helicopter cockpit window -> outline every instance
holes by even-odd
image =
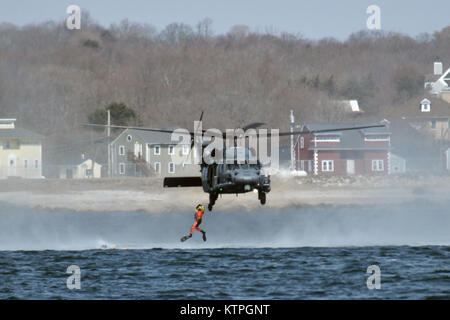
[[[239,164],[236,163],[232,164],[227,164],[227,170],[242,169],[257,168],[259,167],[258,164],[253,164],[245,163]]]

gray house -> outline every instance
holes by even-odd
[[[182,145],[171,140],[171,134],[167,133],[146,131],[130,129],[126,129],[115,139],[111,142],[112,166],[112,175],[115,177],[138,177],[159,176],[163,177],[196,176],[200,176],[200,166],[192,164],[193,152],[190,152],[190,144]]]

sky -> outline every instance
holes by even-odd
[[[21,26],[50,20],[61,21],[68,17],[66,10],[69,5],[76,5],[89,12],[93,19],[106,27],[127,18],[131,22],[147,23],[155,26],[159,31],[172,22],[181,22],[194,26],[205,17],[211,17],[213,34],[223,34],[228,32],[233,25],[243,24],[249,26],[250,30],[263,32],[269,29],[276,32],[287,32],[300,35],[310,39],[319,39],[329,37],[345,40],[352,33],[367,29],[366,22],[370,15],[366,11],[370,5],[380,6],[381,16],[381,30],[398,32],[416,36],[422,33],[432,33],[450,25],[450,0],[430,0],[426,1],[408,0],[246,0],[107,0],[0,0],[0,23],[6,22]]]

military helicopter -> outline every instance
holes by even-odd
[[[253,155],[254,160],[254,150],[244,147],[238,147],[236,142],[238,138],[243,138],[238,134],[233,136],[234,146],[230,147],[226,147],[224,142],[223,148],[215,148],[209,152],[211,153],[204,156],[204,150],[211,142],[202,136],[207,130],[200,130],[202,137],[200,155],[202,155],[201,159],[200,168],[201,176],[189,177],[165,177],[162,185],[166,188],[177,187],[202,187],[204,192],[209,194],[209,199],[208,210],[211,211],[219,195],[224,194],[239,194],[253,191],[258,194],[258,198],[262,206],[266,203],[266,194],[270,192],[270,176],[264,174],[263,166],[260,160],[250,161]],[[308,133],[315,133],[339,131],[364,129],[378,127],[384,127],[383,123],[374,125],[331,129],[317,130],[306,130],[294,132],[281,132],[276,135],[280,136],[287,136]],[[84,124],[90,126],[130,129],[168,133],[173,133],[174,130],[143,127],[122,126],[95,124]],[[209,156],[215,157],[216,153],[221,153],[223,157],[223,161],[219,163],[210,163],[204,160]],[[254,129],[266,124],[259,122],[255,122],[243,127],[240,132],[245,132],[249,129]],[[193,132],[188,132],[191,140],[191,151],[194,147],[195,135],[200,132],[196,130]],[[222,137],[224,140],[231,138],[224,133]],[[272,133],[266,133],[265,137],[270,137]],[[203,110],[200,117],[200,122],[202,121],[203,115]],[[244,154],[244,158],[238,156],[238,154]],[[252,134],[259,138],[259,133]]]
[[[239,147],[230,147],[226,150],[214,150],[213,152],[233,153],[231,162],[225,155],[223,163],[218,163],[208,164],[203,160],[201,164],[201,177],[166,177],[164,180],[164,187],[202,187],[204,192],[209,193],[209,199],[208,210],[211,211],[220,194],[239,194],[253,191],[258,193],[258,198],[263,206],[266,202],[266,193],[270,192],[270,176],[264,175],[263,167],[260,161],[256,159],[256,163],[249,160],[252,150],[245,148],[241,151]],[[241,162],[237,155],[240,151],[245,154],[245,159]]]

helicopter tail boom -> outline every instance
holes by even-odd
[[[202,182],[201,177],[167,177],[165,178],[164,179],[163,184],[165,188],[178,187],[200,187],[202,186]]]

